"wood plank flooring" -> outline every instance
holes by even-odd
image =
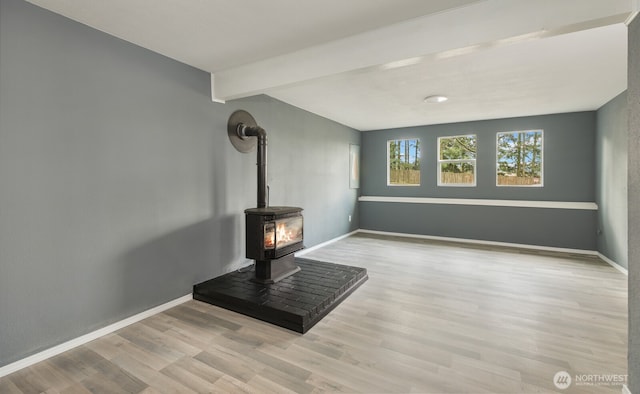
[[[0,393],[205,393],[209,392],[288,393],[355,392],[380,393],[621,393],[621,386],[590,386],[573,384],[566,390],[558,390],[551,381],[558,370],[572,375],[626,374],[627,334],[627,277],[607,265],[593,258],[359,234],[321,248],[304,257],[367,268],[370,279],[310,331],[302,335],[194,300],[183,304],[87,344],[0,379]]]

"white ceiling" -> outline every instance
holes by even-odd
[[[301,108],[360,130],[366,130],[597,109],[626,88],[627,35],[625,21],[634,13],[635,0],[225,0],[28,0],[35,4],[110,34],[211,73],[215,100],[226,100],[258,94],[266,94]],[[442,104],[426,104],[422,98],[433,94],[445,94],[450,100]]]

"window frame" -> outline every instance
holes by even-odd
[[[445,136],[441,136],[437,138],[437,187],[477,187],[477,153],[478,139],[477,134],[472,134],[468,134]],[[441,139],[446,138],[451,139],[461,137],[469,137],[472,136],[475,138],[476,146],[475,159],[451,159],[441,160]],[[474,171],[473,172],[473,184],[461,183],[442,183],[442,164],[446,164],[448,163],[472,163]]]
[[[495,165],[496,163],[495,172],[495,181],[496,187],[528,188],[540,188],[544,187],[544,161],[545,163],[544,154],[544,140],[545,142],[544,133],[544,129],[527,129],[525,130],[502,131],[496,133],[496,152]],[[499,138],[500,134],[528,133],[531,132],[540,132],[541,136],[540,145],[540,181],[538,184],[524,185],[501,185],[498,183],[499,179]]]
[[[421,186],[422,182],[422,170],[421,166],[422,160],[422,147],[420,142],[420,138],[416,137],[414,138],[396,138],[387,140],[386,145],[386,182],[388,187],[417,187]],[[420,160],[419,175],[417,184],[397,184],[391,183],[390,153],[390,143],[393,141],[417,141],[419,144],[418,159]]]

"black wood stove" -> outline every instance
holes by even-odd
[[[246,257],[255,260],[255,281],[262,283],[275,283],[301,270],[295,263],[294,252],[304,248],[303,243],[303,223],[302,208],[277,206],[269,207],[267,199],[266,173],[267,167],[267,138],[266,131],[257,125],[252,116],[245,111],[239,110],[232,114],[228,123],[228,134],[233,145],[240,151],[245,153],[253,149],[257,142],[257,207],[245,210],[246,226]]]
[[[246,231],[246,257],[255,260],[255,268],[234,271],[195,285],[193,294],[194,299],[231,310],[302,333],[310,329],[357,288],[368,279],[366,269],[295,257],[294,253],[303,248],[303,224],[302,207],[269,206],[266,185],[267,143],[265,130],[255,124],[255,120],[245,110],[232,113],[227,126],[227,132],[232,143],[240,152],[248,153],[257,145],[258,186],[257,191],[257,207],[245,209]]]
[[[294,262],[294,252],[303,248],[303,222],[302,209],[295,207],[267,207],[263,208],[253,208],[245,210],[246,224],[246,257],[256,261],[255,270],[256,274],[255,281],[263,283],[273,283],[301,270]]]

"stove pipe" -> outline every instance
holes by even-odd
[[[237,133],[240,138],[253,137],[257,137],[257,199],[257,208],[265,208],[268,206],[267,201],[267,187],[266,182],[267,160],[267,136],[266,132],[262,127],[256,126],[248,126],[240,122],[237,126]]]

